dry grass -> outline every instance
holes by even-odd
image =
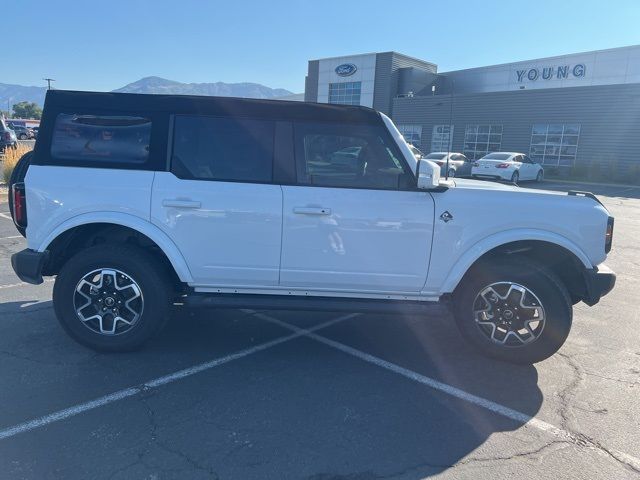
[[[32,147],[26,146],[19,143],[17,149],[7,148],[4,153],[4,157],[2,157],[2,177],[5,184],[9,183],[10,176],[18,161],[24,154],[32,150]]]

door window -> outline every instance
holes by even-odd
[[[299,184],[319,186],[382,189],[396,189],[408,187],[412,177],[397,148],[383,128],[372,126],[313,124],[299,123],[295,125],[297,178]]]
[[[172,158],[172,172],[180,178],[189,179],[268,183],[272,181],[275,125],[273,121],[228,117],[216,117],[180,115],[175,117],[174,126]]]

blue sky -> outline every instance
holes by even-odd
[[[303,92],[307,60],[338,55],[394,50],[436,63],[442,71],[636,44],[640,43],[640,0],[614,0],[606,2],[592,0],[466,1],[290,0],[286,1],[198,0],[31,0],[3,2],[1,16],[4,44],[0,58],[0,82],[44,86],[43,77],[55,78],[58,89],[112,90],[145,76],[155,75],[183,82],[248,81]]]

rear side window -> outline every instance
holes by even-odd
[[[405,188],[409,185],[410,177],[401,159],[401,155],[390,139],[385,129],[381,127],[369,126],[330,124],[296,123],[295,128],[295,149],[298,183],[317,186],[383,189],[394,189]]]
[[[272,182],[275,125],[274,121],[242,118],[177,115],[174,120],[172,160],[172,172],[181,178],[207,180],[251,182]]]
[[[87,164],[94,162],[107,162],[115,164],[142,164],[148,161],[151,130],[151,119],[135,116],[59,114],[56,119],[51,145],[51,156],[56,159],[81,162]]]

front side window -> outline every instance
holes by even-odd
[[[172,172],[181,178],[207,180],[253,182],[270,182],[272,178],[275,126],[273,121],[227,117],[213,117],[180,115],[175,117],[174,126],[172,158]]]
[[[532,129],[530,152],[530,156],[534,161],[545,165],[556,166],[570,167],[574,164],[577,152],[577,148],[580,132],[580,124],[533,124]]]
[[[148,160],[151,131],[151,119],[135,116],[59,114],[56,119],[51,146],[51,156],[57,159],[86,162],[97,162],[102,161],[126,164],[143,164]]]
[[[502,135],[503,129],[502,125],[467,125],[465,130],[464,153],[471,160],[478,159],[489,153],[501,150]]]
[[[450,151],[452,148],[453,131],[454,127],[453,125],[434,125],[432,133],[431,152],[446,151]]]
[[[397,189],[406,187],[412,178],[403,163],[396,145],[391,142],[385,129],[380,127],[326,124],[310,124],[300,123],[295,125],[295,147],[298,183],[319,186],[383,189]]]
[[[361,82],[342,82],[338,83],[329,83],[329,90],[328,103],[334,104],[355,105],[360,105],[361,93]]]

